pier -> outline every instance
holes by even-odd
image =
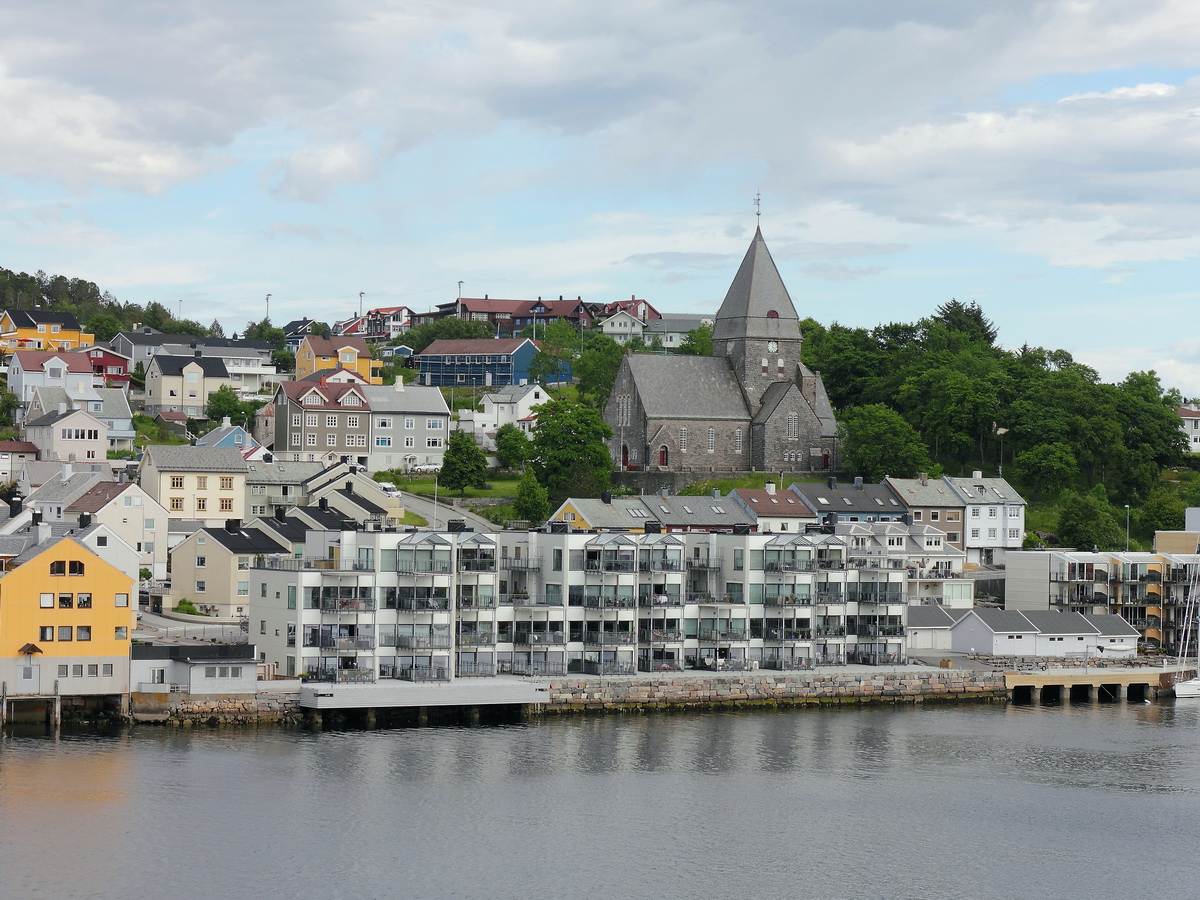
[[[1027,666],[1019,669],[1004,672],[1005,683],[1014,702],[1025,703],[1116,702],[1141,702],[1172,695],[1174,682],[1191,677],[1191,671],[1181,666],[1150,667],[1146,666],[1129,667],[1103,666],[1072,668],[1044,668],[1037,666]]]

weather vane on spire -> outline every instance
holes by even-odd
[[[761,195],[757,191],[754,200],[754,204],[756,208],[756,216],[760,221],[761,214],[760,199]]]

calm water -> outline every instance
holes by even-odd
[[[60,741],[20,734],[0,738],[0,898],[55,898],[664,897],[964,898],[1196,896],[1200,763],[1200,704],[1051,708],[1003,707],[801,711],[580,719],[501,728],[329,733],[177,731],[143,727],[116,737],[65,737]]]

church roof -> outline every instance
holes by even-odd
[[[776,338],[798,340],[800,336],[798,324],[799,319],[791,299],[764,241],[760,229],[756,229],[754,237],[720,308],[715,319],[713,341],[743,338]]]
[[[649,354],[630,354],[626,359],[645,413],[648,418],[721,419],[747,420],[749,415],[742,392],[727,360],[722,357],[684,356]]]

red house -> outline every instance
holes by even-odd
[[[125,356],[105,347],[90,347],[76,352],[87,357],[95,375],[102,376],[106,387],[115,387],[127,389],[130,381],[132,361],[130,357]]]

